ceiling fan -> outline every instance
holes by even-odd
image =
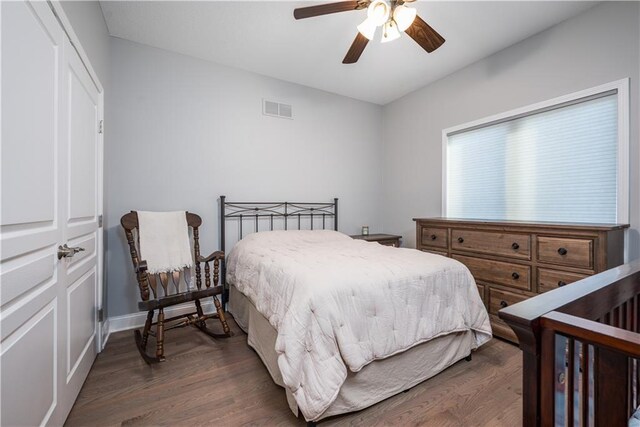
[[[358,31],[356,37],[342,62],[347,65],[357,62],[368,42],[374,38],[377,27],[382,27],[382,33],[381,42],[386,42],[394,40],[400,37],[401,32],[405,32],[425,50],[430,53],[437,49],[444,43],[445,39],[423,20],[418,16],[416,10],[405,5],[416,0],[358,0],[354,1],[344,1],[294,9],[294,19],[302,19],[346,11],[367,9],[367,18],[357,27]]]

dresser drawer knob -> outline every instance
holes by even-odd
[[[566,255],[568,252],[566,248],[561,247],[561,248],[558,249],[558,253],[561,255]]]
[[[506,301],[502,300],[501,302],[500,300],[500,305],[502,308],[506,308],[508,305],[508,303]]]
[[[460,243],[463,243],[464,241],[463,237],[458,237],[457,241]]]
[[[438,237],[434,234],[433,234],[430,236],[431,240],[436,240],[437,238]]]
[[[519,275],[517,272],[513,272],[512,274],[512,278],[515,280],[519,279],[520,276]]]
[[[558,287],[562,287],[567,285],[567,283],[566,282],[561,280],[562,281],[558,281],[558,284],[557,282]]]
[[[512,249],[516,250],[519,249],[519,244],[517,242],[513,242],[515,243],[511,243],[513,244],[511,245]]]

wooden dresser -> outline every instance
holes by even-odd
[[[530,223],[510,221],[461,220],[444,218],[413,218],[416,222],[416,243],[418,249],[454,258],[467,266],[475,278],[481,296],[489,312],[494,335],[517,342],[515,334],[497,315],[500,309],[536,295],[579,280],[602,271],[622,264],[624,259],[624,230],[629,225],[594,225],[559,223]]]

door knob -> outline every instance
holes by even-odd
[[[58,251],[57,253],[58,259],[67,258],[73,257],[75,254],[81,251],[84,251],[85,249],[81,247],[70,247],[66,244],[58,246]]]

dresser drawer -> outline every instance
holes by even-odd
[[[421,227],[421,244],[423,245],[442,248],[448,248],[448,231],[446,228],[428,227]]]
[[[451,237],[452,241],[450,246],[455,250],[464,250],[489,254],[500,255],[529,260],[531,257],[531,237],[527,234],[511,234],[496,232],[453,229]]]
[[[593,269],[593,239],[587,239],[561,238],[540,236],[538,238],[538,261],[562,265]]]
[[[494,336],[498,336],[508,340],[514,343],[518,344],[518,340],[516,335],[510,327],[496,315],[490,314],[489,316],[491,324],[492,330]]]
[[[565,285],[589,277],[586,275],[576,273],[552,270],[551,269],[539,268],[538,271],[538,284],[537,291],[541,293],[549,291]]]
[[[377,243],[378,243],[385,246],[400,247],[399,240],[400,239],[381,239],[383,240],[378,240]]]
[[[479,283],[477,283],[477,285],[478,291],[482,300],[486,307],[486,290],[487,286],[483,284]]]
[[[435,250],[432,250],[428,248],[422,248],[421,250],[424,252],[435,254],[447,257],[448,256],[447,252]]]
[[[497,315],[499,310],[506,307],[523,301],[529,298],[528,296],[518,294],[511,292],[493,288],[489,288],[489,310],[490,314]]]
[[[531,290],[530,270],[529,266],[505,262],[484,259],[458,255],[454,255],[451,257],[466,265],[470,270],[476,281],[483,281],[525,290]]]

